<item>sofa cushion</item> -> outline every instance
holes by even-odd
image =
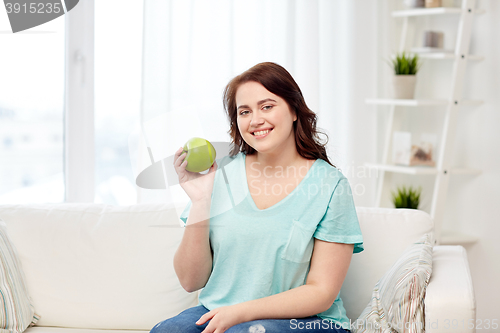
[[[364,251],[352,257],[349,269],[340,292],[347,315],[353,322],[361,314],[370,298],[373,287],[376,283],[388,270],[392,265],[409,246],[421,238],[425,234],[433,231],[433,221],[430,215],[424,211],[411,209],[378,208],[368,207],[356,207],[361,230],[363,235]]]
[[[463,246],[455,245],[447,245],[433,247],[433,260],[432,275],[426,290],[425,303],[425,318],[427,325],[427,331],[434,333],[454,333],[458,332],[463,333],[477,333],[489,331],[485,328],[489,322],[479,319],[476,323],[476,302],[473,283],[470,272],[469,263],[466,250]],[[476,330],[474,323],[485,324]],[[461,326],[455,325],[459,321]],[[467,324],[461,325],[462,321]],[[453,329],[453,325],[457,330]]]
[[[0,219],[0,292],[1,296],[0,317],[0,330],[22,332],[28,327],[35,324],[39,318],[39,315],[35,314],[35,310],[29,295],[21,262],[19,260],[15,248],[11,242],[8,235],[6,223]]]
[[[37,325],[97,329],[114,329],[149,330],[159,322],[177,314],[189,307],[197,304],[197,293],[188,293],[181,287],[173,267],[173,257],[183,235],[178,216],[186,204],[141,204],[130,206],[113,206],[98,204],[0,205],[0,217],[7,223],[12,242],[16,247],[25,272],[27,285],[35,307],[41,318]]]
[[[433,255],[432,247],[434,243],[433,234],[429,233],[424,235],[421,239],[407,249],[395,263],[377,283],[373,290],[371,299],[365,309],[355,323],[354,332],[391,332],[395,331],[403,333],[409,332],[414,333],[425,332],[424,305],[425,292],[431,276]]]
[[[107,330],[91,329],[71,328],[55,327],[37,326],[30,327],[23,333],[148,333],[150,330],[111,330],[113,331]]]

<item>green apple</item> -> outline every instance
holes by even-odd
[[[214,147],[209,141],[202,138],[194,137],[189,139],[183,147],[183,151],[187,153],[185,159],[188,163],[187,162],[186,170],[192,172],[200,172],[206,170],[211,167],[214,162],[216,158],[216,152]]]

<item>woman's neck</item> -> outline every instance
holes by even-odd
[[[251,155],[251,163],[257,163],[259,169],[267,167],[276,168],[280,167],[285,168],[290,166],[294,166],[301,165],[305,159],[295,150],[293,153],[284,151],[273,154],[269,153],[261,153],[257,152]]]

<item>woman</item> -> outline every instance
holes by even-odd
[[[256,65],[229,82],[224,93],[224,104],[230,123],[230,133],[234,145],[231,154],[214,163],[206,175],[185,171],[187,162],[181,148],[175,153],[174,164],[182,187],[191,199],[181,216],[186,226],[183,238],[174,258],[174,267],[182,287],[190,293],[201,289],[198,305],[160,323],[152,329],[151,333],[196,332],[210,333],[261,332],[347,332],[350,327],[339,293],[353,253],[363,251],[363,241],[348,181],[329,161],[324,146],[317,142],[316,115],[307,107],[299,87],[289,73],[282,67],[274,63],[267,62]]]

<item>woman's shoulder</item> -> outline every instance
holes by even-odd
[[[347,179],[344,175],[341,170],[336,167],[333,166],[326,161],[320,158],[316,160],[316,167],[314,170],[314,174],[318,180],[323,180],[327,179],[333,182],[337,182],[343,179]]]

